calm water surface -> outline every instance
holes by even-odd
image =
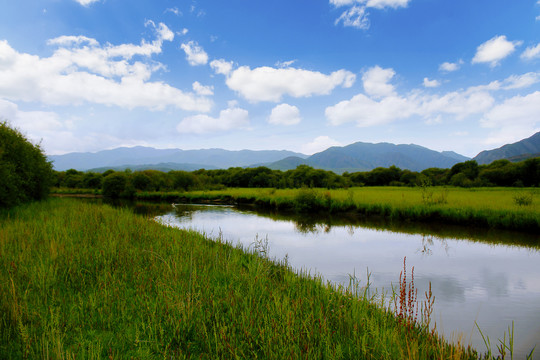
[[[448,339],[470,343],[481,352],[487,349],[474,322],[477,322],[485,336],[489,336],[493,347],[497,345],[514,321],[516,358],[524,358],[536,344],[540,345],[540,252],[538,247],[526,244],[532,241],[538,243],[538,236],[495,232],[471,234],[465,229],[453,232],[438,228],[428,232],[417,229],[398,231],[388,226],[384,229],[340,221],[337,225],[327,219],[322,222],[304,222],[290,218],[265,215],[228,206],[177,205],[172,211],[158,217],[159,221],[176,227],[194,229],[212,237],[221,236],[232,244],[241,243],[244,247],[253,246],[256,239],[267,239],[270,258],[283,259],[286,255],[292,267],[318,274],[335,283],[349,284],[350,277],[353,273],[365,286],[369,270],[372,287],[389,290],[393,284],[397,284],[403,267],[403,258],[407,258],[407,272],[414,265],[416,283],[420,300],[431,282],[435,300],[434,317],[438,331]]]

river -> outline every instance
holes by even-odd
[[[477,325],[485,337],[489,337],[494,353],[500,339],[509,338],[509,329],[514,328],[514,356],[524,358],[540,340],[540,252],[538,236],[434,225],[429,228],[423,228],[413,224],[389,224],[338,218],[305,219],[258,212],[231,206],[201,205],[175,205],[167,213],[157,216],[157,220],[170,226],[197,230],[212,238],[220,237],[233,244],[241,243],[244,248],[267,242],[268,257],[280,260],[286,257],[292,268],[319,275],[334,283],[347,285],[353,275],[365,286],[369,275],[370,287],[381,293],[398,285],[405,257],[408,277],[414,265],[414,281],[421,301],[430,283],[435,297],[435,309],[433,317],[437,329],[446,339],[471,345],[483,353],[487,349]]]

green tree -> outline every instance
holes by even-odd
[[[122,196],[126,188],[127,182],[127,175],[122,172],[116,172],[108,175],[103,179],[102,192],[105,197],[114,198],[118,198]]]
[[[54,179],[51,163],[47,159],[39,145],[34,145],[22,134],[17,130],[11,127],[5,122],[0,122],[0,208],[9,208],[24,202],[43,199],[48,195],[50,187],[53,183]]]

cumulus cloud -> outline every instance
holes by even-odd
[[[540,90],[524,96],[519,95],[506,100],[500,104],[495,106],[482,117],[481,125],[487,128],[494,129],[489,135],[486,144],[493,144],[510,143],[528,137],[532,133],[540,131],[540,119],[538,115],[540,112]]]
[[[423,83],[424,87],[429,88],[433,88],[441,86],[439,81],[434,79],[435,80],[429,80],[426,76],[423,80]]]
[[[384,69],[378,66],[375,66],[366,71],[362,77],[363,84],[365,92],[369,95],[375,98],[379,98],[387,96],[390,96],[394,94],[394,86],[388,82],[394,77],[395,73],[394,69]]]
[[[459,70],[460,67],[463,63],[462,59],[457,62],[455,63],[446,62],[442,63],[439,67],[439,71],[448,72],[453,72]]]
[[[247,66],[243,66],[232,71],[226,81],[229,88],[235,91],[248,100],[254,102],[264,101],[279,102],[284,95],[288,95],[294,97],[309,97],[315,95],[322,95],[329,94],[335,87],[340,86],[347,88],[352,86],[355,81],[356,77],[353,73],[345,70],[336,71],[328,75],[317,72],[294,68],[290,68],[278,69],[270,67],[261,67],[252,69]]]
[[[477,48],[477,52],[472,60],[472,63],[489,63],[491,67],[498,65],[500,61],[508,56],[514,52],[516,48],[523,43],[520,41],[508,41],[504,35],[496,36],[482,44]]]
[[[423,118],[427,123],[441,123],[444,116],[451,116],[455,119],[462,120],[473,115],[482,115],[491,110],[497,102],[491,92],[505,90],[521,89],[534,84],[540,82],[540,73],[529,73],[511,76],[502,81],[495,81],[487,85],[471,87],[467,89],[455,91],[444,94],[430,94],[418,89],[412,91],[406,94],[398,94],[389,82],[394,75],[394,70],[375,67],[364,73],[365,80],[370,86],[365,87],[365,94],[358,94],[349,100],[345,100],[326,108],[325,115],[331,125],[338,125],[353,122],[362,127],[375,126],[413,117]]]
[[[327,136],[319,136],[313,140],[313,141],[302,146],[302,153],[309,155],[323,151],[333,146],[342,146],[341,143]]]
[[[72,123],[69,121],[62,121],[57,113],[48,111],[29,111],[21,110],[17,104],[0,98],[0,119],[7,120],[10,125],[18,129],[31,141],[35,144],[40,144],[42,148],[47,150],[47,153],[59,153],[66,152],[65,149],[72,148],[73,143],[81,144],[82,139],[73,135],[72,130]]]
[[[370,98],[362,94],[358,94],[350,100],[342,101],[335,105],[326,108],[325,115],[332,125],[338,125],[349,122],[356,122],[359,127],[365,127],[384,124],[413,115],[415,108],[414,104],[401,97],[394,96],[390,96],[378,101]]]
[[[213,60],[210,64],[211,68],[215,71],[215,73],[224,75],[228,76],[232,70],[233,64],[232,62],[229,62],[223,59],[218,59],[220,60]]]
[[[217,118],[202,114],[197,115],[184,118],[176,127],[179,133],[183,133],[202,134],[216,132],[222,132],[234,129],[248,128],[250,123],[248,111],[237,107],[234,102],[228,109],[222,110]]]
[[[163,68],[162,64],[152,61],[151,56],[161,52],[163,41],[171,41],[175,35],[163,24],[156,25],[150,22],[146,26],[153,26],[156,33],[156,39],[150,43],[144,40],[139,44],[101,45],[95,39],[79,36],[63,36],[50,40],[47,44],[58,47],[51,57],[45,58],[16,51],[4,40],[0,42],[0,97],[13,101],[41,102],[52,105],[77,105],[85,102],[129,108],[142,107],[153,109],[162,109],[167,106],[173,106],[184,110],[204,112],[209,111],[212,105],[210,100],[198,97],[192,93],[186,93],[165,83],[149,81],[154,72]]]
[[[269,123],[277,125],[295,125],[301,122],[301,118],[299,109],[295,106],[292,106],[288,104],[280,104],[272,109],[271,114],[268,120]]]
[[[507,90],[514,89],[519,89],[528,87],[540,82],[540,73],[536,72],[531,72],[521,75],[513,75],[504,80],[502,87]]]
[[[193,41],[189,41],[188,43],[182,43],[181,48],[186,54],[186,58],[189,64],[193,66],[202,65],[207,64],[208,60],[208,55],[203,48],[199,46],[197,42]]]
[[[201,84],[197,81],[195,81],[192,85],[193,90],[199,95],[204,96],[210,96],[214,94],[213,90],[213,86],[205,86]]]
[[[540,59],[540,43],[539,43],[535,46],[533,46],[527,47],[525,51],[521,54],[521,58],[525,60],[527,60]]]

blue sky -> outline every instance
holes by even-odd
[[[271,0],[195,0],[17,0],[0,4],[0,118],[6,119],[51,154],[141,145],[162,148],[200,149],[204,148],[245,149],[283,149],[312,154],[334,145],[346,145],[358,141],[369,142],[414,143],[439,151],[450,150],[472,157],[479,152],[529,137],[540,129],[540,0]]]

